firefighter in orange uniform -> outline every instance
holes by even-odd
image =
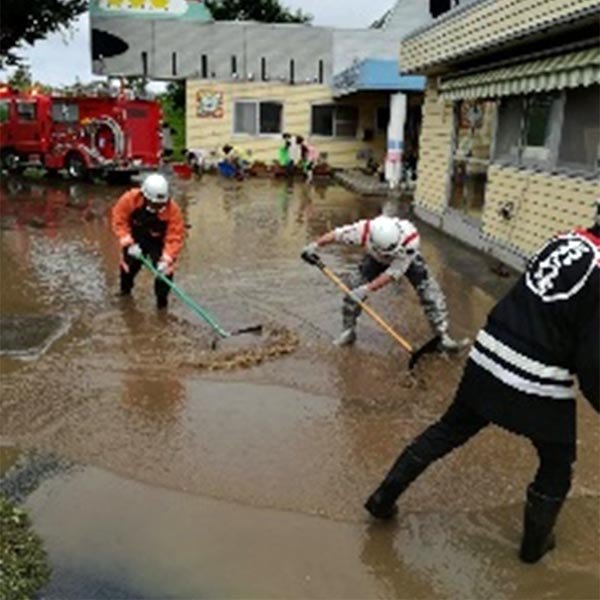
[[[120,296],[130,296],[134,284],[134,280],[143,265],[139,259],[142,255],[150,259],[156,268],[172,281],[175,262],[183,246],[185,226],[180,208],[169,196],[169,184],[163,175],[156,173],[147,176],[140,188],[135,188],[122,195],[112,210],[112,228],[119,240],[122,250],[122,256],[120,266]],[[169,286],[156,277],[154,287],[158,309],[165,309],[168,304]]]

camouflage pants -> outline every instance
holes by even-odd
[[[405,275],[418,295],[420,303],[434,333],[439,334],[447,333],[448,328],[448,312],[445,297],[437,281],[429,271],[426,263],[419,253],[414,259]],[[365,255],[359,266],[357,271],[348,274],[343,277],[344,282],[351,289],[370,282],[386,270],[388,266],[377,261],[369,255]],[[344,329],[354,327],[359,316],[362,311],[359,305],[347,296],[345,295],[342,312]]]

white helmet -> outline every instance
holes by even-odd
[[[401,240],[401,231],[396,222],[396,220],[385,215],[381,215],[371,221],[370,226],[370,240],[373,250],[378,253],[384,255],[390,255],[394,253],[398,246]]]
[[[141,191],[145,199],[154,204],[166,204],[169,199],[169,185],[165,177],[158,173],[152,173],[145,178],[141,187]]]

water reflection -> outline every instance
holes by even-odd
[[[42,180],[30,180],[13,177],[2,177],[0,181],[0,217],[3,229],[10,229],[28,227],[50,230],[69,223],[78,223],[105,219],[107,210],[107,201],[115,191],[113,189],[89,184],[62,182],[46,182]],[[55,235],[49,231],[47,235]]]
[[[418,572],[410,570],[401,560],[398,556],[395,544],[398,537],[399,525],[392,523],[372,522],[364,529],[361,540],[360,559],[366,570],[376,579],[386,598],[432,598],[432,591],[426,578],[422,579],[418,576]]]

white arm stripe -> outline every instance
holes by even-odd
[[[539,378],[548,379],[552,379],[560,381],[572,381],[573,377],[571,373],[565,368],[554,366],[544,364],[517,352],[505,344],[496,339],[484,330],[481,330],[476,339],[485,348],[505,361]]]
[[[558,399],[567,399],[574,398],[575,394],[572,387],[564,387],[538,383],[526,379],[508,370],[474,348],[470,352],[470,358],[477,364],[505,384],[527,394]]]

